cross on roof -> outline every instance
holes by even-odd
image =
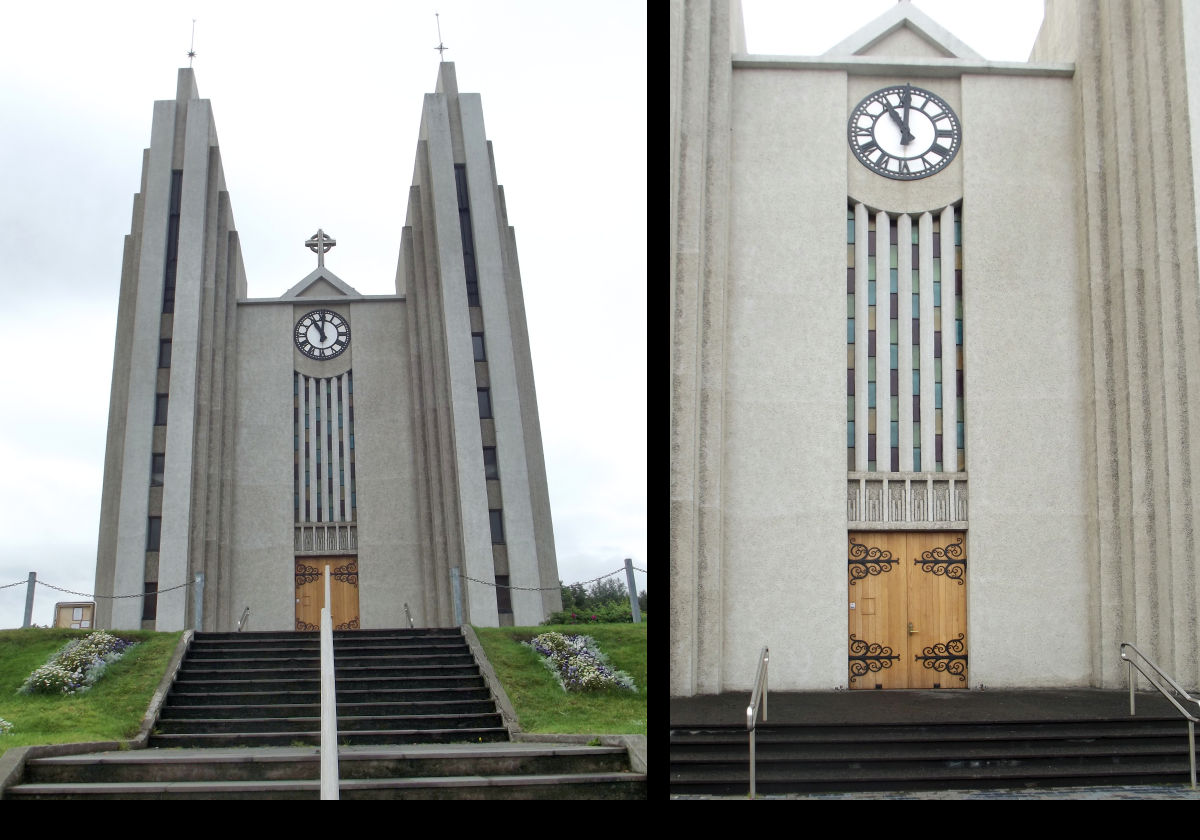
[[[337,244],[335,240],[324,233],[323,229],[318,229],[318,231],[309,239],[304,243],[307,247],[317,253],[318,257],[318,268],[324,267],[324,262],[323,257],[325,252],[329,250]]]

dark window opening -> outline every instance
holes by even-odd
[[[165,455],[160,453],[152,453],[151,475],[151,479],[150,483],[152,487],[163,486],[165,470]]]
[[[160,349],[158,365],[159,368],[169,368],[171,364],[171,347],[172,343],[170,339],[162,339],[160,342]]]
[[[510,580],[510,576],[504,575],[495,576],[498,612],[503,613],[512,613],[511,597]]]
[[[489,510],[492,539],[492,544],[505,544],[504,536],[502,510],[497,509]]]
[[[483,447],[483,456],[485,471],[485,479],[498,479],[498,464],[497,460],[496,447]]]
[[[479,411],[479,415],[481,419],[493,418],[489,389],[482,388],[477,390],[478,394]]]
[[[167,424],[168,404],[168,394],[156,394],[154,426],[164,426]]]
[[[474,358],[475,361],[486,361],[485,351],[483,337],[483,333],[472,333],[472,339]]]
[[[159,551],[160,547],[161,529],[161,517],[152,516],[148,518],[148,529],[146,551]]]
[[[144,585],[144,594],[142,620],[156,620],[157,598],[157,582],[146,582]]]

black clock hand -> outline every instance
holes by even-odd
[[[902,145],[906,145],[915,138],[909,131],[905,121],[903,121],[892,105],[885,100],[884,103],[891,117],[901,131],[901,141]]]
[[[324,322],[325,316],[323,313],[318,320],[317,325],[320,334],[322,345],[326,340],[324,328]]]
[[[908,135],[908,140],[902,139],[902,145],[906,145],[914,138],[909,129],[909,114],[911,103],[911,88],[910,84],[906,84],[905,91],[903,99],[904,105],[903,133]]]

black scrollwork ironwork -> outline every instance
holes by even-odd
[[[869,672],[876,672],[892,666],[892,662],[900,659],[899,655],[893,654],[892,648],[876,643],[870,643],[856,638],[852,633],[849,638],[849,657],[850,682],[853,683],[859,677],[865,676]]]
[[[333,570],[332,577],[335,579],[356,586],[358,585],[357,564],[353,561],[339,567]]]
[[[914,559],[914,564],[921,566],[922,570],[937,575],[943,575],[950,579],[956,580],[960,586],[964,585],[964,578],[966,563],[964,555],[963,539],[960,535],[955,542],[943,547],[937,547],[923,553],[921,559]]]
[[[297,561],[295,573],[296,585],[298,589],[302,585],[314,582],[320,579],[320,571],[316,568]]]
[[[334,630],[355,630],[360,629],[359,617],[355,617],[346,623],[335,625]]]
[[[924,668],[951,674],[958,677],[960,681],[965,681],[968,658],[966,654],[965,635],[960,633],[957,637],[946,642],[937,644],[924,648],[922,655],[915,656],[916,660],[921,662]]]
[[[878,575],[891,571],[895,559],[891,552],[872,546],[868,546],[858,543],[851,536],[850,541],[848,563],[850,578],[850,585],[855,585],[858,580],[864,579],[869,575]]]
[[[319,626],[315,624],[311,624],[303,621],[298,618],[296,620],[296,631],[315,631],[319,630]]]

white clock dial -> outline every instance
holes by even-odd
[[[928,177],[942,170],[952,161],[961,145],[961,127],[957,116],[946,102],[931,92],[907,84],[879,90],[863,99],[851,114],[848,126],[848,139],[852,150],[862,164],[878,174],[892,179],[913,180]]]
[[[333,358],[341,354],[349,344],[350,338],[349,325],[341,315],[331,310],[314,310],[301,317],[297,323],[294,332],[295,343],[300,352],[314,359],[322,360]]]

